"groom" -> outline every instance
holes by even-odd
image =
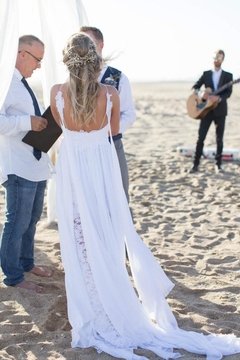
[[[109,66],[103,61],[103,65],[102,70],[99,77],[99,81],[106,84],[115,86],[119,92],[120,100],[120,133],[112,138],[114,143],[118,157],[121,173],[122,178],[123,186],[128,202],[129,202],[129,196],[128,191],[129,185],[128,170],[122,139],[123,134],[129,127],[133,125],[136,117],[134,105],[129,81],[125,74],[118,70],[114,68]],[[98,28],[89,26],[81,26],[80,31],[85,33],[91,37],[95,44],[98,53],[102,58],[102,52],[104,45],[104,40],[102,32]]]

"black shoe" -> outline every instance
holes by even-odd
[[[215,170],[216,174],[220,173],[224,173],[224,170],[221,165],[217,164],[215,166]]]
[[[194,173],[198,172],[198,167],[199,166],[195,165],[189,170],[189,173]]]

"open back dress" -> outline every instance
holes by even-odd
[[[89,132],[68,130],[64,121],[64,100],[61,90],[56,94],[56,104],[61,119],[63,134],[56,170],[57,176],[57,208],[62,261],[64,267],[69,321],[72,327],[72,347],[94,347],[100,352],[105,352],[117,358],[129,360],[147,360],[145,356],[137,355],[133,350],[140,348],[152,351],[164,359],[175,359],[181,355],[174,350],[181,348],[197,354],[206,354],[208,360],[219,360],[224,355],[240,352],[240,341],[233,335],[205,335],[180,329],[165,298],[174,286],[165,274],[160,265],[136,232],[134,227],[122,184],[118,161],[111,135],[110,123],[111,105],[111,97],[106,88],[106,114],[109,122],[103,128]],[[126,250],[127,250],[129,266],[126,266]]]

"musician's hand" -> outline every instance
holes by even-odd
[[[219,101],[219,96],[213,95],[209,95],[208,100],[212,103],[220,102]]]
[[[32,114],[31,119],[31,129],[34,131],[41,131],[47,127],[48,122],[45,118],[38,116],[33,116]]]
[[[210,96],[209,93],[205,92],[201,95],[203,96],[201,97],[203,101],[204,101],[208,100]]]
[[[208,87],[204,90],[204,91],[201,96],[201,98],[203,101],[207,101],[211,95],[212,93],[212,89]]]

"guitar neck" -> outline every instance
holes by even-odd
[[[239,78],[238,80],[232,81],[229,82],[222,86],[211,94],[216,95],[217,95],[223,91],[224,90],[228,88],[237,82],[239,82]]]

